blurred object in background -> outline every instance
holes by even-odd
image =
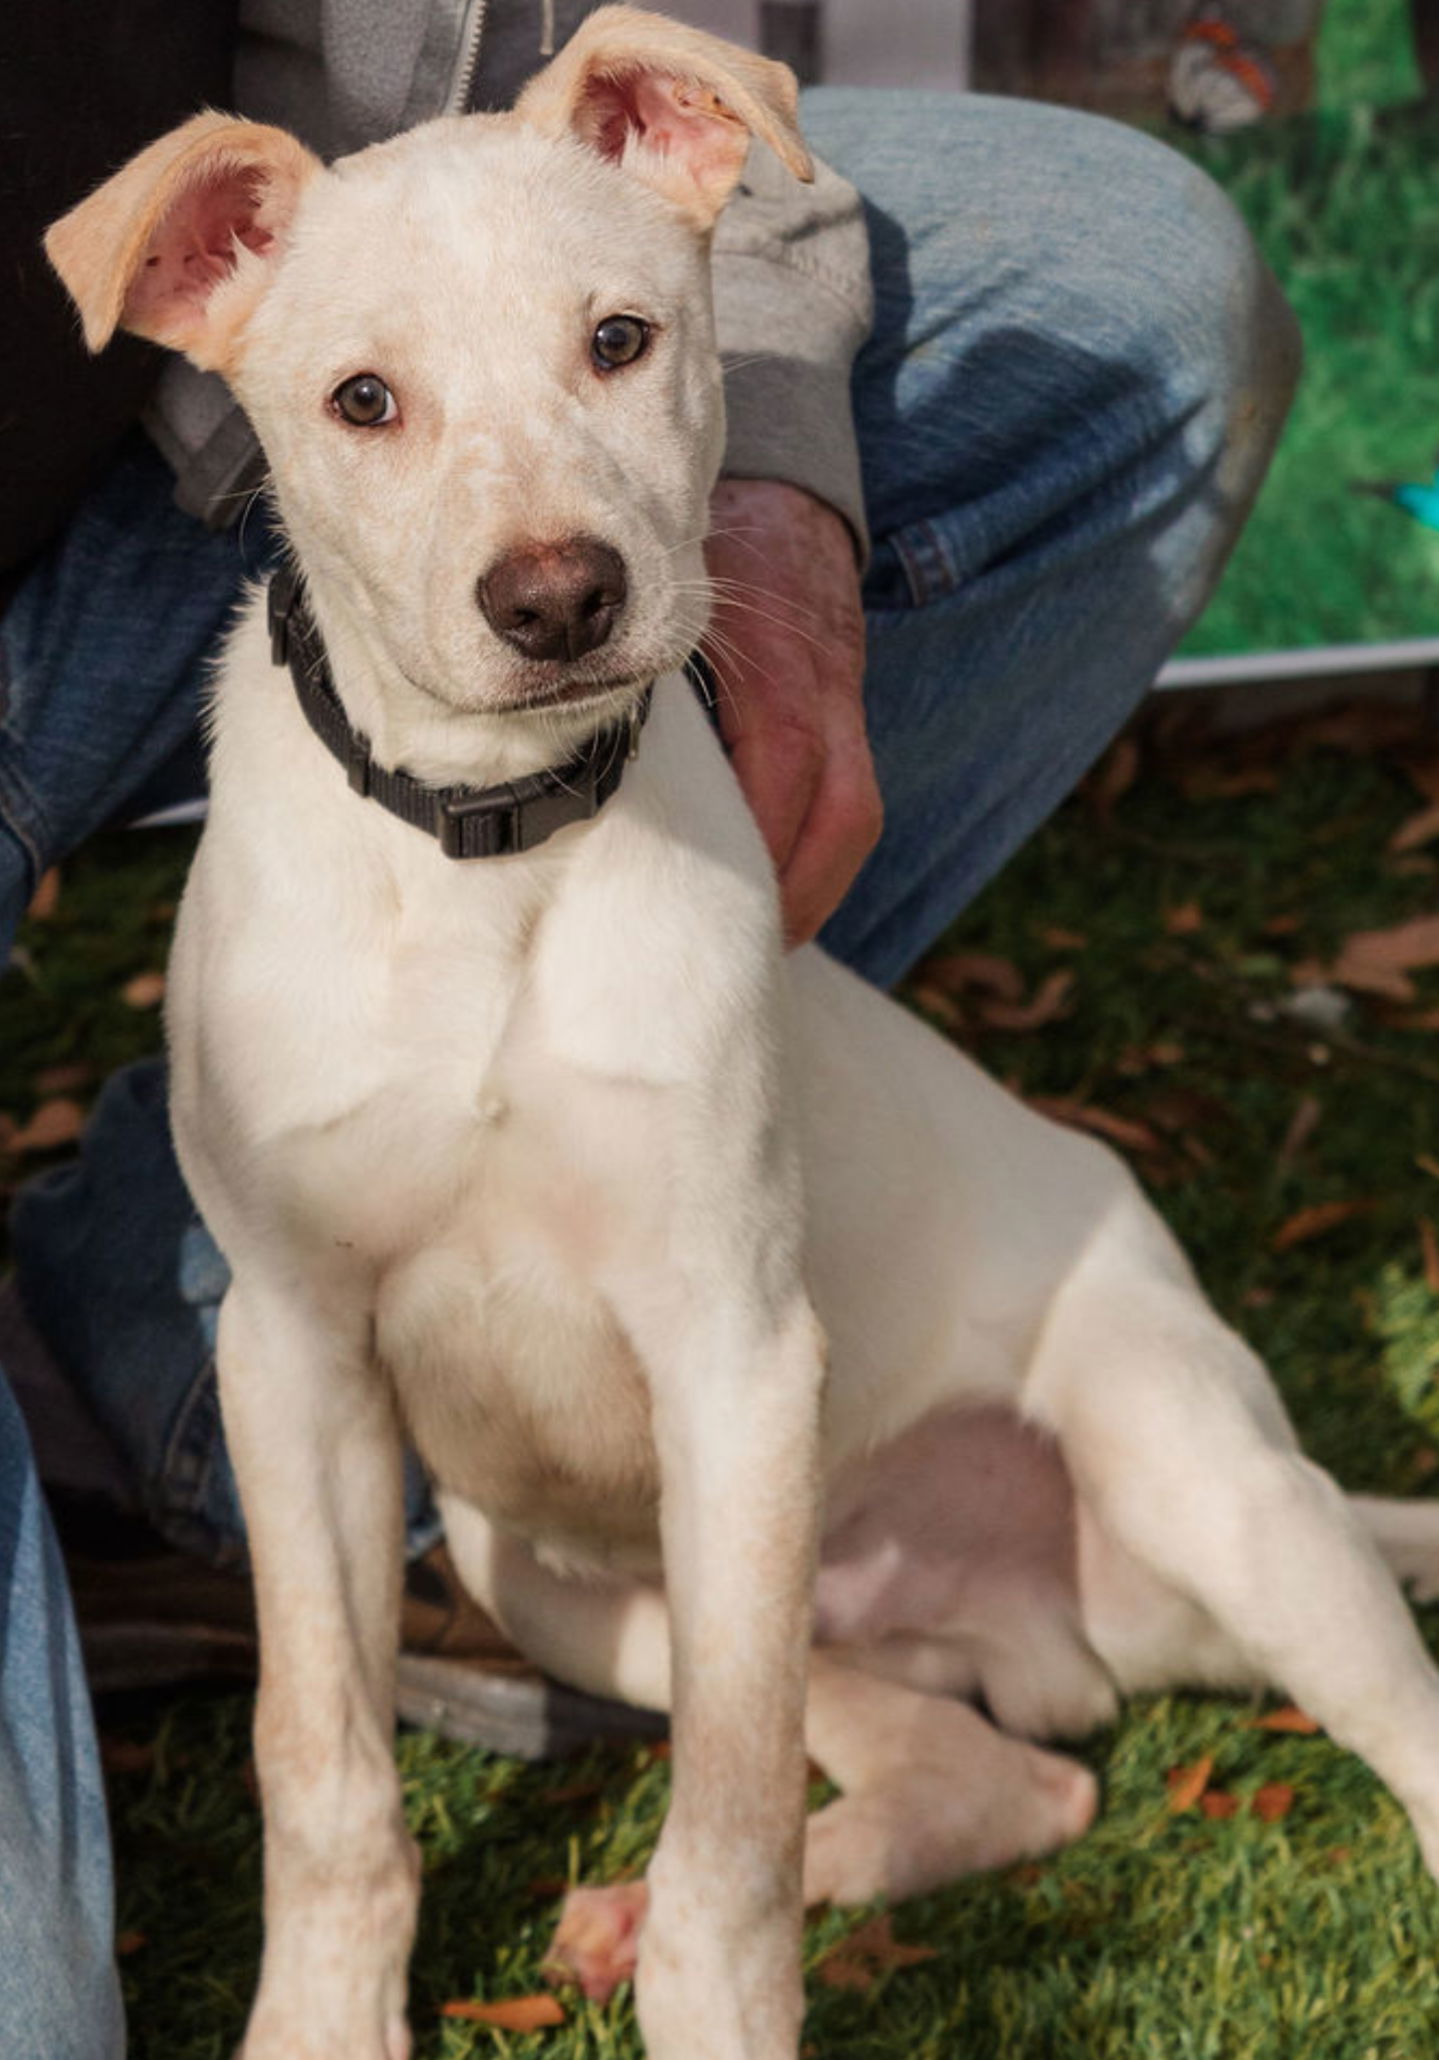
[[[684,13],[695,24],[790,64],[803,85],[826,84],[959,90],[969,83],[971,0],[825,0],[691,0]]]
[[[1236,129],[1268,116],[1300,112],[1311,104],[1314,82],[1314,43],[1323,11],[1323,0],[1220,0],[1220,4],[1196,6],[1194,0],[976,0],[974,83],[983,89],[1053,99],[1140,121],[1161,119],[1171,108],[1189,125],[1210,133]],[[1415,0],[1438,12],[1439,0]]]

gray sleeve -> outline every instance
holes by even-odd
[[[729,426],[724,469],[729,476],[777,479],[797,484],[840,511],[853,530],[861,558],[868,551],[858,456],[850,398],[850,376],[854,355],[870,329],[872,306],[867,233],[860,198],[849,184],[818,161],[813,185],[798,183],[764,145],[754,145],[741,183],[717,227],[713,255],[717,331],[723,361]]]

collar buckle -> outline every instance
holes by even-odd
[[[348,783],[352,791],[364,798],[369,798],[372,790],[373,761],[369,739],[362,731],[352,730],[348,740],[348,748],[345,761]]]

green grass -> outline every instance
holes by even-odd
[[[1257,128],[1227,141],[1183,144],[1226,189],[1247,220],[1299,316],[1307,353],[1304,377],[1274,468],[1218,593],[1186,644],[1186,653],[1209,655],[1429,634],[1439,631],[1439,536],[1378,499],[1353,492],[1355,481],[1429,478],[1439,446],[1439,110],[1406,104],[1418,89],[1402,0],[1331,0],[1321,41],[1319,110],[1310,116]]]
[[[1330,953],[1343,935],[1433,906],[1435,872],[1396,865],[1385,845],[1416,799],[1382,752],[1343,752],[1298,738],[1281,751],[1183,748],[1155,756],[1109,819],[1081,799],[1063,810],[962,922],[953,942],[1005,954],[1032,984],[1061,964],[1076,974],[1070,1016],[1032,1035],[976,1033],[984,1063],[1032,1092],[1072,1096],[1151,1125],[1163,1144],[1135,1161],[1220,1304],[1268,1355],[1309,1447],[1354,1487],[1433,1490],[1439,1414],[1439,1301],[1424,1284],[1418,1222],[1439,1219],[1439,1034],[1394,1026],[1380,1007],[1359,1003],[1337,1039],[1322,1039],[1278,1013],[1296,963]],[[898,1931],[938,1952],[858,1995],[826,1987],[814,1963],[852,1921],[831,1913],[810,1928],[810,2043],[829,2060],[1036,2060],[1036,2056],[1171,2060],[1420,2060],[1439,2041],[1439,1895],[1422,1876],[1400,1812],[1361,1766],[1322,1738],[1275,1736],[1249,1727],[1249,1708],[1214,1697],[1138,1701],[1086,1754],[1104,1782],[1105,1812],[1092,1835],[1054,1862],[967,1883],[902,1911]],[[444,1999],[531,1989],[555,1909],[554,1880],[613,1877],[643,1862],[661,1818],[668,1770],[636,1749],[555,1773],[410,1734],[399,1745],[407,1804],[425,1854],[425,1906],[413,1977],[417,2060],[546,2052],[557,2060],[638,2054],[627,1998],[533,2041],[439,2019]],[[135,2060],[222,2060],[240,2033],[259,1948],[259,1827],[246,1772],[248,1699],[223,1695],[105,1712],[106,1731],[153,1744],[150,1764],[112,1777],[122,1931],[144,1938],[122,1961]],[[125,976],[155,965],[185,839],[105,839],[68,870],[56,915],[26,932],[34,978],[11,972],[0,990],[8,1036],[0,1105],[23,1117],[35,1069],[96,1048],[106,1065],[157,1031],[115,997]],[[1165,1774],[1212,1752],[1216,1781],[1242,1798],[1267,1781],[1290,1782],[1297,1800],[1282,1823],[1167,1814]],[[1277,1254],[1272,1235],[1294,1211],[1320,1200],[1364,1198],[1373,1208],[1313,1243]],[[1279,782],[1274,792],[1204,800],[1193,790],[1258,764]],[[1312,1136],[1287,1166],[1280,1151],[1301,1101],[1320,1105]],[[1201,926],[1173,935],[1165,916],[1197,899]],[[1418,975],[1421,1008],[1439,1005],[1439,971]],[[578,1802],[548,1798],[581,1777],[597,1786]],[[1086,936],[1082,947],[1045,941],[1054,926]]]

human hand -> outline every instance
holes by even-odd
[[[711,500],[711,532],[704,550],[715,590],[713,619],[703,647],[717,675],[719,728],[778,873],[786,941],[791,946],[810,939],[839,904],[881,834],[882,807],[867,739],[862,694],[865,628],[852,537],[843,519],[830,506],[786,482],[722,479]]]

